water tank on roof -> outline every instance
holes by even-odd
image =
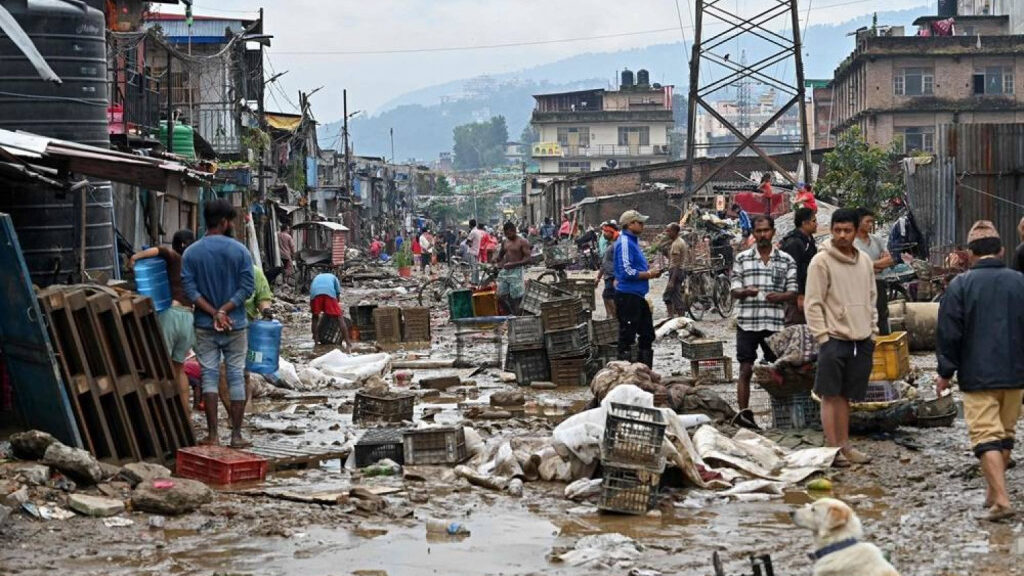
[[[938,16],[941,18],[945,18],[956,17],[958,10],[958,0],[939,0],[938,5]]]
[[[639,69],[636,75],[636,82],[637,86],[644,87],[648,87],[650,84],[650,79],[649,72],[645,69]]]
[[[36,48],[61,80],[61,84],[44,81],[29,61],[9,37],[0,33],[0,97],[0,128],[33,132],[41,135],[105,147],[109,146],[107,106],[105,18],[102,12],[79,3],[56,0],[5,0],[4,5],[32,41]]]
[[[196,157],[194,143],[194,131],[191,126],[179,123],[175,123],[173,129],[173,153],[193,161]],[[159,139],[166,147],[167,139],[167,121],[161,121],[159,132]]]
[[[622,71],[621,76],[621,82],[620,89],[628,89],[634,87],[634,75],[632,71],[627,68]]]

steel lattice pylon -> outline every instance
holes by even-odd
[[[811,177],[811,152],[807,130],[804,78],[797,0],[762,0],[757,2],[760,12],[750,17],[744,17],[724,7],[725,0],[696,0],[694,35],[689,74],[686,192],[688,196],[700,189],[731,164],[742,151],[749,147],[774,170],[793,180],[788,171],[783,168],[754,141],[784,115],[794,105],[798,106],[804,164],[807,178]],[[777,112],[750,134],[746,134],[718,112],[707,100],[708,96],[750,79],[792,96]],[[697,106],[700,106],[740,140],[737,148],[696,184],[693,179],[693,165],[696,153]],[[753,63],[733,61],[724,49],[729,43],[743,37],[757,37],[769,46],[764,55],[752,56]],[[796,71],[795,84],[789,84],[769,73],[769,68],[792,60]],[[713,79],[700,77],[702,64],[724,68],[727,72],[724,77]],[[779,22],[787,23],[792,33],[790,38],[768,27]],[[708,24],[725,24],[725,29],[707,38],[703,34]]]

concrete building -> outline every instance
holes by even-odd
[[[768,89],[756,95],[752,94],[752,90],[750,86],[738,88],[738,97],[733,100],[720,100],[712,103],[716,111],[745,134],[752,133],[769,120],[779,109],[777,94],[774,89]],[[728,155],[738,146],[739,140],[727,127],[710,114],[699,107],[697,115],[696,148],[695,157],[715,157]],[[756,143],[774,155],[799,150],[801,146],[801,135],[798,110],[795,106],[775,122],[758,139]],[[752,149],[746,149],[739,155],[748,156],[757,155]]]
[[[1024,123],[1024,102],[1021,97],[1022,87],[1018,81],[1024,74],[1024,35],[1012,33],[1023,26],[1019,3],[980,1],[960,1],[957,9],[963,9],[967,14],[950,14],[949,2],[940,2],[940,15],[919,18],[915,23],[919,27],[918,36],[904,36],[902,27],[861,30],[857,33],[855,50],[835,71],[831,131],[836,134],[858,125],[870,144],[885,146],[900,138],[907,153],[916,150],[934,152],[937,127],[944,124],[1003,123]],[[954,17],[953,35],[935,35],[942,30],[935,23]],[[824,137],[816,133],[815,141]]]
[[[539,135],[539,141],[533,146],[531,155],[543,174],[559,174],[596,171],[607,169],[636,167],[670,160],[669,133],[673,127],[672,95],[674,87],[651,84],[647,70],[639,70],[634,81],[634,73],[625,69],[619,90],[596,89],[553,94],[535,95],[536,104],[530,123]]]

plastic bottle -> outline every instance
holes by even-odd
[[[463,536],[471,535],[469,529],[461,523],[442,520],[427,519],[427,534],[446,534],[452,536],[458,535]]]

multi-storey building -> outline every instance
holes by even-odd
[[[539,135],[539,141],[533,145],[531,155],[542,173],[552,174],[596,171],[601,169],[633,167],[668,161],[670,157],[669,134],[673,127],[672,95],[674,87],[651,84],[647,70],[638,70],[635,83],[633,73],[628,70],[622,72],[622,80],[619,90],[596,89],[553,94],[535,95],[536,104],[530,123]]]
[[[1013,32],[1022,28],[1023,9],[1010,3],[962,0],[954,7],[952,2],[940,2],[940,15],[917,18],[918,35],[905,36],[902,27],[865,29],[857,32],[855,50],[836,70],[834,74],[832,120],[828,123],[831,132],[838,133],[858,125],[870,144],[885,146],[900,140],[905,151],[934,151],[936,128],[943,124],[972,123],[1024,123],[1024,102],[1020,96],[1024,88],[1019,81],[1024,75],[1024,36]]]

